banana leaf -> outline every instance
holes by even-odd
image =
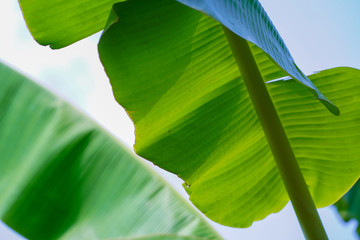
[[[124,2],[124,6],[133,4],[135,9],[150,9],[153,13],[161,11],[168,11],[176,5],[173,1],[154,0],[150,2],[141,0],[106,0],[102,1],[92,0],[78,0],[74,1],[58,0],[54,1],[40,0],[19,0],[25,19],[31,32],[36,40],[43,45],[49,45],[53,48],[61,48],[101,30],[105,27],[106,20],[111,11],[111,6],[117,2]],[[270,55],[273,60],[291,76],[309,89],[324,106],[331,112],[336,115],[340,114],[339,109],[318,90],[318,89],[296,65],[280,35],[262,7],[258,0],[179,0],[177,1],[195,9],[199,10],[217,20],[244,39],[248,40],[258,46],[265,52]],[[193,18],[194,24],[198,22]],[[179,26],[175,25],[172,27],[176,28]],[[126,15],[118,17],[126,17]]]
[[[360,218],[360,181],[358,181],[339,201],[334,204],[338,211],[341,217],[347,222],[351,220],[355,220],[358,222],[357,233],[360,238],[360,224],[359,226]]]
[[[0,196],[0,218],[3,222],[26,238],[33,239],[186,239],[220,239],[220,237],[197,212],[193,209],[163,180],[139,158],[93,121],[64,101],[0,62]]]
[[[265,136],[221,27],[218,22],[200,13],[184,7],[174,1],[167,0],[155,1],[139,0],[125,2],[114,5],[113,12],[99,43],[100,58],[112,85],[115,98],[127,111],[134,123],[136,136],[135,150],[138,154],[164,169],[176,174],[185,181],[184,186],[190,196],[190,200],[209,218],[219,223],[234,227],[247,227],[256,221],[282,209],[289,200]],[[267,85],[291,145],[317,207],[324,207],[332,204],[350,189],[360,176],[360,120],[359,97],[360,70],[348,68],[333,68],[308,77],[342,109],[341,117],[332,116],[320,103],[314,101],[312,93],[293,80],[282,81],[274,79],[287,75],[264,51],[249,42],[253,54],[264,79],[271,80]]]

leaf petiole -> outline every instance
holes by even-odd
[[[311,196],[293,151],[286,134],[261,75],[250,49],[247,41],[223,26],[224,31],[232,51],[253,104],[258,116],[283,181],[306,239],[313,239],[320,240],[328,238],[317,211],[313,200]]]

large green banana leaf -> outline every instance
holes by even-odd
[[[357,233],[360,238],[360,224],[359,226],[360,218],[360,181],[358,181],[339,201],[335,203],[335,205],[339,213],[343,219],[347,222],[354,219],[358,221]]]
[[[198,214],[161,179],[137,157],[101,128],[62,100],[46,91],[26,78],[0,63],[0,219],[24,237],[31,239],[177,239],[216,239],[220,238]]]
[[[177,0],[191,7],[199,10],[207,14],[217,20],[238,35],[247,40],[257,45],[274,59],[276,63],[295,79],[299,80],[303,84],[313,91],[319,100],[335,114],[338,115],[339,111],[317,88],[296,65],[290,53],[282,39],[261,5],[258,0],[220,0]]]
[[[136,132],[135,150],[140,155],[163,168],[176,174],[183,179],[191,201],[211,219],[225,225],[236,227],[246,227],[274,212],[281,210],[289,200],[258,119],[220,25],[208,17],[169,0],[152,1],[143,0],[139,6],[130,1],[114,5],[113,15],[99,42],[100,58],[110,79],[116,100],[125,108],[135,124]],[[356,181],[360,174],[360,97],[360,71],[349,68],[335,68],[309,76],[344,112],[340,117],[333,116],[317,102],[313,101],[313,96],[306,88],[300,87],[294,80],[270,82],[268,87],[286,132],[317,207],[328,206],[340,198]],[[263,51],[251,44],[251,48],[264,79],[284,76],[284,72]]]
[[[271,21],[262,7],[258,0],[177,0],[180,2],[205,13],[211,16],[243,38],[252,42],[261,48],[275,60],[285,71],[311,90],[324,105],[335,115],[339,115],[339,109],[324,96],[317,88],[296,65],[287,48]],[[42,0],[19,0],[26,20],[29,28],[35,38],[40,44],[49,45],[53,48],[60,48],[92,34],[104,28],[107,15],[109,15],[112,4],[116,2],[122,2],[125,0],[106,0],[102,1],[94,0],[77,0],[74,5],[74,1],[58,0],[54,1]],[[167,1],[157,0],[155,1],[127,0],[137,6],[134,8],[147,8],[156,13],[158,9],[164,11],[172,7],[174,1]],[[187,21],[189,25],[192,22]],[[118,17],[126,17],[126,15]],[[175,25],[174,28],[179,27]]]

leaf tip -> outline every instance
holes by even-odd
[[[338,107],[328,100],[327,99],[323,99],[319,98],[320,102],[333,114],[336,116],[339,116],[340,115],[340,111]]]

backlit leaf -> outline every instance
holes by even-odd
[[[258,119],[219,23],[206,16],[168,0],[155,1],[139,0],[114,5],[114,14],[119,15],[118,21],[112,22],[102,36],[99,46],[100,57],[111,82],[116,100],[127,110],[135,125],[136,131],[135,149],[138,154],[167,170],[175,173],[183,179],[192,202],[210,218],[219,223],[235,227],[246,227],[274,212],[281,210],[289,200]],[[347,68],[337,68],[310,76],[323,92],[330,96],[344,111],[344,116],[334,117],[318,102],[314,101],[311,93],[293,80],[272,82],[268,86],[281,119],[313,197],[319,208],[332,204],[344,194],[358,178],[360,173],[360,133],[356,129],[360,128],[359,93],[360,74],[358,70]],[[258,65],[264,78],[282,77],[284,73],[264,52],[251,45]]]

